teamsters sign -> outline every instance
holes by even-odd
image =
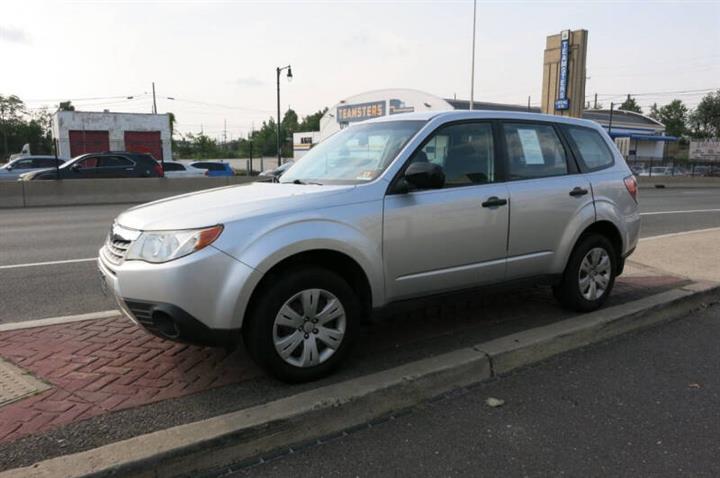
[[[337,106],[337,121],[340,123],[356,122],[378,117],[385,116],[386,101],[382,100],[383,101],[378,101],[349,105]]]
[[[569,54],[570,30],[561,31],[560,65],[559,66],[559,82],[558,95],[555,104],[555,110],[569,110],[569,101],[567,92],[568,80]]]

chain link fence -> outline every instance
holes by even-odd
[[[720,177],[720,162],[712,161],[694,161],[685,159],[667,158],[650,158],[646,157],[638,158],[630,157],[626,159],[627,163],[637,176],[675,176],[708,177]]]

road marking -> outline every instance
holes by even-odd
[[[706,209],[684,210],[664,211],[650,212],[640,213],[640,216],[651,215],[673,214],[688,213],[695,213],[716,212],[720,212],[720,208],[713,209]]]
[[[4,265],[0,266],[0,270],[22,268],[32,267],[53,265],[74,263],[78,263],[94,261],[98,260],[97,256],[92,258],[74,259],[54,261],[31,263],[20,264]]]
[[[19,322],[0,324],[0,332],[12,331],[17,330],[56,325],[89,320],[96,320],[120,316],[120,311],[116,310],[108,310],[97,312],[48,318]]]
[[[694,230],[672,233],[664,234],[653,236],[646,237],[639,239],[640,242],[649,240],[653,240],[686,235],[707,232],[720,231],[720,227],[714,227],[712,228],[698,229]]]

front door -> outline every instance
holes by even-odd
[[[556,256],[560,251],[573,245],[566,243],[572,232],[589,217],[594,217],[594,206],[590,182],[586,176],[579,173],[573,159],[554,126],[548,123],[503,122],[503,136],[506,147],[508,182],[511,209],[508,247],[507,280],[563,272],[552,268],[557,264]]]
[[[443,189],[419,190],[386,196],[384,205],[383,246],[387,299],[392,300],[464,288],[485,283],[501,281],[504,277],[509,214],[507,204],[508,192],[505,183],[495,183],[495,143],[493,135],[493,125],[489,122],[464,122],[440,127],[411,158],[409,162],[428,161],[441,165],[447,178]]]
[[[89,156],[73,164],[68,171],[66,176],[62,176],[71,179],[94,179],[102,177],[102,172],[100,168],[100,157],[96,156]]]

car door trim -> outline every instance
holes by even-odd
[[[442,275],[455,272],[460,272],[492,266],[498,265],[504,263],[506,259],[504,257],[501,259],[496,259],[468,264],[446,268],[429,270],[401,276],[394,279],[397,281],[401,281],[429,277],[436,275]]]

